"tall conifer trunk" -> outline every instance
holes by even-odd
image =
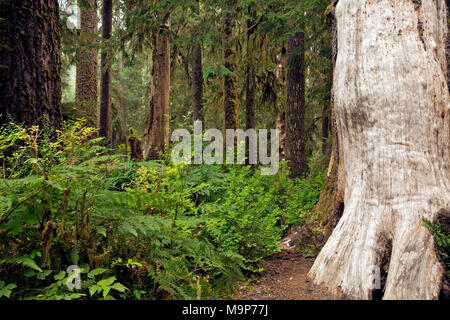
[[[170,21],[169,15],[165,24],[159,26],[154,37],[153,56],[152,83],[152,89],[150,105],[150,119],[148,129],[147,157],[146,155],[147,160],[154,160],[159,159],[162,153],[167,149],[169,142],[169,118],[170,96],[170,43],[169,39]]]
[[[284,161],[286,158],[286,106],[285,101],[286,98],[285,81],[286,49],[283,47],[282,53],[277,56],[276,77],[280,83],[283,90],[277,90],[277,108],[276,129],[279,130],[279,146],[280,160]]]
[[[97,0],[89,0],[90,9],[80,8],[80,25],[82,41],[85,48],[81,49],[79,60],[77,63],[76,76],[76,101],[79,102],[84,114],[88,121],[88,125],[95,128],[97,124],[97,111],[98,89],[97,75],[98,55],[98,51],[95,47],[97,43],[98,24],[97,7],[98,9]]]
[[[199,121],[204,122],[203,111],[203,81],[202,52],[202,43],[200,39],[200,35],[195,32],[193,34],[193,38],[196,39],[193,50],[192,73],[192,80],[193,102],[193,116],[194,122]],[[199,1],[197,1],[194,8],[194,12],[198,15],[199,13]]]
[[[236,73],[235,56],[235,47],[232,41],[235,34],[236,21],[235,20],[235,12],[236,0],[228,1],[227,3],[226,11],[223,16],[223,34],[222,41],[224,49],[223,55],[225,68],[226,68],[231,72],[235,74]],[[224,93],[224,129],[238,129],[237,106],[237,89],[235,76],[231,74],[226,74],[224,77],[224,83],[223,87]]]
[[[8,115],[15,123],[23,123],[27,126],[47,124],[54,130],[60,128],[62,120],[61,109],[61,84],[60,73],[61,69],[60,48],[59,4],[57,0],[28,1],[24,0],[5,0],[0,2],[0,65],[0,125],[9,122]]]
[[[255,129],[256,125],[255,112],[256,76],[255,72],[254,45],[255,40],[254,40],[256,28],[256,12],[249,6],[248,11],[250,17],[247,21],[247,67],[245,87],[246,95],[246,130]],[[245,148],[246,152],[246,161],[248,164],[249,158],[248,154],[249,152],[249,142],[247,137],[246,140],[246,144]]]
[[[200,43],[195,45],[193,53],[192,76],[193,98],[193,111],[194,121],[199,121],[203,122],[204,118],[202,113],[203,105],[203,81],[202,58],[202,47]]]
[[[305,87],[304,64],[304,32],[298,32],[288,38],[287,51],[288,58],[287,65],[287,92],[286,115],[286,157],[290,170],[290,176],[293,178],[301,177],[307,168],[306,162],[305,145],[306,141],[305,130]]]
[[[108,142],[112,142],[112,118],[111,95],[111,89],[112,75],[110,58],[108,54],[107,41],[111,38],[112,30],[112,19],[113,5],[112,0],[103,0],[102,17],[102,36],[103,40],[101,58],[101,93],[100,102],[99,125],[99,136],[106,138]]]

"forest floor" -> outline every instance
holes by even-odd
[[[273,255],[262,264],[264,270],[260,277],[240,284],[239,291],[234,297],[235,300],[332,300],[333,298],[330,294],[314,285],[307,279],[307,275],[314,262],[313,258],[304,258],[301,253],[295,253],[283,251]]]

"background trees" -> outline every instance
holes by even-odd
[[[193,297],[197,294],[215,295],[216,282],[210,284],[204,274],[235,280],[240,260],[249,273],[275,249],[289,228],[299,226],[311,233],[309,238],[329,237],[337,223],[341,221],[310,272],[312,278],[333,288],[340,286],[353,297],[373,298],[363,279],[370,263],[384,268],[386,297],[436,297],[441,266],[434,255],[431,236],[425,228],[412,236],[423,216],[432,221],[448,207],[448,92],[446,39],[445,6],[443,1],[406,2],[389,6],[385,0],[359,8],[359,1],[315,0],[147,0],[5,1],[0,2],[0,125],[0,147],[3,178],[14,185],[9,189],[0,189],[0,238],[3,222],[8,230],[23,226],[21,215],[32,212],[36,217],[30,225],[30,240],[39,237],[49,240],[28,245],[43,252],[42,262],[49,272],[60,271],[60,265],[77,256],[92,267],[105,264],[111,254],[116,264],[107,268],[122,268],[118,259],[141,256],[135,245],[151,253],[138,263],[147,273],[150,290],[124,277],[150,297]],[[184,167],[169,163],[171,131],[180,128],[191,129],[195,120],[203,121],[203,129],[280,129],[280,172],[272,177],[262,177],[258,167],[208,166]],[[3,245],[17,240],[14,235],[0,243],[0,253],[19,252]],[[399,273],[409,273],[419,280],[420,288]],[[180,271],[170,264],[176,254],[184,270]],[[52,248],[53,235],[58,233],[63,245]],[[426,248],[421,248],[411,239],[420,239]],[[401,290],[393,287],[395,281],[403,283]],[[62,249],[64,258],[54,258]],[[308,250],[318,248],[315,240]],[[361,269],[352,268],[363,260]],[[381,31],[368,40],[364,37]]]
[[[204,120],[207,127],[274,127],[278,114],[284,114],[287,89],[286,70],[299,71],[297,66],[289,70],[287,59],[281,73],[277,74],[278,56],[286,51],[288,38],[293,38],[293,31],[306,33],[304,41],[306,46],[297,53],[305,59],[301,74],[311,72],[304,93],[294,89],[288,95],[298,94],[299,101],[304,101],[305,124],[288,136],[305,130],[303,142],[294,137],[288,141],[296,141],[297,148],[304,148],[302,155],[290,157],[291,169],[297,170],[296,161],[300,161],[302,169],[293,176],[299,176],[306,171],[305,158],[318,150],[318,144],[326,145],[330,142],[319,138],[327,135],[327,99],[315,87],[323,87],[329,68],[323,51],[329,31],[323,23],[323,14],[328,1],[287,4],[283,1],[253,2],[181,1],[170,7],[170,20],[163,11],[168,10],[169,1],[144,2],[139,0],[109,1],[101,2],[93,1],[70,2],[71,6],[78,5],[80,11],[62,12],[62,60],[63,115],[65,119],[87,118],[89,125],[98,126],[99,134],[112,142],[114,146],[125,145],[128,128],[133,127],[139,136],[144,137],[144,148],[154,159],[168,145],[169,127],[168,108],[171,103],[170,120],[173,128],[183,126],[187,117]],[[67,28],[68,21],[75,25],[80,22],[80,30]],[[158,67],[161,63],[165,66],[160,73],[163,78],[159,81]],[[112,18],[118,22],[116,31],[112,32]],[[167,43],[165,54],[156,54]],[[163,63],[158,61],[159,57],[167,59]],[[140,114],[136,117],[127,117],[131,114]],[[72,71],[76,64],[76,77]],[[319,65],[321,74],[315,71]],[[148,107],[155,104],[162,107]],[[291,119],[298,112],[292,112]],[[171,20],[172,27],[167,29]]]
[[[312,208],[317,201],[328,160],[321,147],[326,142],[321,133],[322,116],[330,99],[321,90],[330,80],[329,58],[323,48],[329,33],[323,19],[327,1],[286,1],[149,0],[3,1],[0,5],[0,77],[1,123],[9,123],[0,128],[0,160],[2,165],[0,191],[0,295],[36,299],[183,299],[231,297],[233,284],[246,273],[260,272],[258,264],[275,250],[290,227],[303,224],[313,218]],[[169,141],[171,129],[191,128],[194,119],[202,121],[204,129],[275,128],[278,115],[286,115],[291,143],[287,145],[291,170],[297,179],[291,181],[285,164],[275,176],[262,176],[257,166],[200,165],[190,168],[167,162],[172,147]],[[70,293],[66,285],[68,264],[82,266],[83,288]]]

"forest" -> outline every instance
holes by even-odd
[[[408,300],[450,300],[450,9],[445,0],[0,0],[0,300]]]

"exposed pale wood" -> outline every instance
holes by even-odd
[[[450,209],[450,121],[449,98],[446,75],[447,65],[445,53],[447,28],[445,0],[400,1],[386,0],[367,1],[353,0],[340,0],[336,8],[338,35],[338,53],[334,78],[334,95],[338,129],[341,137],[343,173],[342,181],[345,185],[345,208],[343,216],[316,260],[309,274],[316,284],[325,285],[335,293],[340,291],[354,298],[370,299],[372,294],[370,278],[374,265],[387,270],[384,299],[437,299],[440,290],[443,268],[436,255],[433,237],[421,222],[423,217],[433,221],[440,209]]]

